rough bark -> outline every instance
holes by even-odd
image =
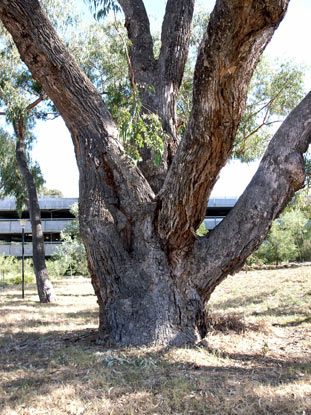
[[[20,170],[27,186],[28,200],[28,207],[32,230],[33,262],[34,270],[36,278],[36,282],[39,298],[41,303],[55,302],[56,298],[52,284],[49,278],[46,266],[45,259],[44,239],[43,234],[41,220],[41,213],[38,200],[35,182],[26,161],[24,135],[24,123],[22,118],[14,122],[14,129],[16,137],[16,159]]]
[[[211,16],[197,59],[194,76],[193,107],[184,137],[178,149],[158,200],[159,210],[158,228],[163,241],[168,244],[168,250],[172,252],[172,260],[177,260],[182,252],[191,249],[195,236],[195,231],[203,220],[208,199],[220,171],[230,156],[238,126],[244,111],[248,86],[253,72],[263,51],[279,24],[287,8],[288,0],[278,1],[268,1],[218,0]]]
[[[134,76],[139,92],[143,111],[147,113],[154,113],[159,115],[162,122],[163,129],[167,137],[160,167],[156,167],[154,163],[154,153],[146,147],[140,151],[142,159],[138,165],[156,194],[161,189],[167,172],[178,146],[176,107],[178,94],[182,79],[187,56],[190,37],[190,30],[194,5],[194,0],[182,0],[178,2],[171,0],[167,2],[161,35],[161,48],[158,60],[155,59],[153,52],[153,45],[148,17],[142,0],[119,1],[126,18],[125,23],[131,43],[130,54]]]
[[[310,139],[309,96],[290,117],[284,127],[277,134],[269,147],[255,178],[230,215],[207,238],[197,239],[193,233],[204,215],[207,199],[221,167],[229,157],[238,124],[243,112],[248,84],[260,55],[286,11],[288,1],[282,0],[218,0],[202,44],[196,66],[194,82],[193,107],[185,135],[169,168],[169,162],[161,172],[162,176],[169,169],[165,182],[157,198],[140,170],[127,159],[117,138],[117,130],[99,94],[69,54],[47,19],[37,0],[3,0],[0,4],[0,18],[12,35],[24,61],[56,105],[72,135],[80,176],[80,206],[81,232],[86,248],[92,281],[100,308],[100,336],[103,342],[123,345],[152,343],[182,345],[205,335],[204,306],[214,288],[228,273],[236,271],[265,236],[273,220],[293,193],[301,186],[304,178],[301,154],[305,151]],[[187,47],[188,24],[191,20],[193,1],[168,2],[163,27],[161,56],[157,62],[153,59],[148,19],[141,0],[120,1],[126,16],[128,32],[133,44],[131,56],[137,82],[148,82],[156,73],[161,79],[157,80],[158,92],[148,98],[156,111],[162,111],[159,104],[164,105],[169,121],[174,119],[174,100],[180,84]],[[145,58],[150,68],[142,66]],[[170,89],[173,96],[166,95]]]
[[[243,265],[248,256],[259,246],[267,234],[273,221],[279,215],[290,200],[295,192],[304,185],[305,175],[305,167],[303,157],[311,141],[311,92],[304,99],[290,114],[276,133],[270,143],[255,175],[235,206],[226,217],[208,236],[197,241],[194,247],[193,254],[195,282],[196,285],[207,301],[215,288],[227,275],[237,272]],[[204,260],[207,254],[209,261]]]

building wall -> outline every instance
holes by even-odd
[[[0,201],[0,255],[11,256],[22,256],[22,230],[18,216],[14,199],[5,199]],[[73,218],[70,209],[73,204],[77,202],[77,198],[47,198],[43,199],[39,199],[39,203],[41,210],[42,220],[41,218],[43,232],[46,239],[59,239],[59,234],[64,228]],[[31,230],[31,223],[29,219],[29,213],[27,210],[23,212],[22,217],[27,219],[26,225],[24,230],[25,234],[24,255],[28,257],[32,256]],[[46,256],[52,255],[62,243],[50,241],[45,243],[45,252]]]
[[[22,231],[16,210],[15,199],[5,199],[0,201],[0,255],[12,256],[22,256],[21,237]],[[59,235],[66,225],[73,219],[70,210],[71,206],[79,200],[75,198],[46,198],[44,199],[39,199],[39,203],[41,210],[43,231],[45,235]],[[221,222],[221,221],[236,203],[237,198],[211,198],[208,203],[205,221],[204,219],[206,229],[211,230]],[[26,257],[32,256],[32,246],[29,235],[32,233],[30,219],[28,219],[25,229],[26,241],[24,248],[24,253]],[[57,249],[60,246],[61,242],[50,241],[45,244],[45,252],[46,256],[52,255]],[[25,210],[22,217],[29,218],[29,214]],[[9,238],[12,242],[7,242]]]

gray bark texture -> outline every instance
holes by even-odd
[[[239,123],[243,114],[249,82],[260,56],[286,12],[289,0],[217,0],[202,42],[195,67],[192,110],[184,136],[179,144],[176,135],[176,102],[187,56],[194,0],[168,1],[162,28],[162,44],[159,59],[154,57],[147,13],[141,0],[118,0],[125,14],[125,22],[132,45],[130,55],[133,73],[144,107],[160,115],[163,126],[169,137],[162,165],[157,171],[152,162],[152,154],[145,153],[139,166],[134,166],[125,155],[118,139],[118,130],[97,91],[79,67],[55,32],[38,0],[1,0],[0,5],[0,18],[13,37],[22,59],[55,104],[72,135],[80,176],[80,224],[94,289],[98,299],[100,319],[99,338],[107,344],[128,345],[154,344],[181,345],[194,342],[205,336],[205,305],[216,286],[229,274],[239,270],[247,258],[262,242],[272,223],[295,192],[303,186],[305,174],[302,155],[308,147],[311,136],[310,95],[294,110],[274,137],[253,180],[227,218],[204,238],[196,238],[195,230],[204,218],[208,198],[221,169],[229,158]]]
[[[45,259],[44,239],[43,234],[41,220],[41,214],[37,194],[36,186],[32,175],[27,164],[25,153],[24,128],[23,117],[14,122],[14,129],[16,137],[16,158],[19,168],[26,183],[28,196],[28,207],[32,230],[33,262],[37,288],[40,302],[43,303],[55,302],[56,298],[52,284],[49,278],[46,266]]]

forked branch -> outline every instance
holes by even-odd
[[[108,207],[118,219],[120,215],[119,212],[130,218],[140,204],[150,200],[153,194],[147,182],[140,173],[123,154],[123,150],[118,140],[118,131],[104,103],[100,94],[83,72],[56,33],[45,12],[37,0],[19,0],[9,1],[5,0],[0,3],[0,17],[3,23],[12,36],[19,50],[22,59],[31,71],[33,76],[42,86],[46,94],[51,98],[65,122],[71,133],[76,152],[80,176],[92,171],[101,175],[101,181]],[[90,192],[89,188],[83,187],[83,191]],[[93,148],[92,153],[87,150],[89,146]]]
[[[239,123],[244,111],[248,86],[252,75],[260,56],[284,15],[288,5],[288,0],[267,0],[259,4],[257,0],[248,1],[240,0],[218,0],[212,14],[199,52],[194,75],[193,107],[184,137],[179,147],[159,197],[159,209],[158,228],[160,236],[167,245],[173,261],[175,252],[189,251],[195,239],[195,231],[203,219],[209,195],[218,177],[219,172],[230,156]]]
[[[293,110],[280,127],[270,143],[255,175],[245,191],[229,214],[207,237],[199,239],[195,244],[194,253],[197,260],[196,284],[205,295],[206,299],[217,285],[229,274],[238,271],[243,265],[246,259],[260,244],[267,234],[272,222],[280,213],[289,201],[295,192],[303,186],[305,178],[305,170],[303,155],[307,150],[311,140],[311,93],[309,93],[299,105]]]

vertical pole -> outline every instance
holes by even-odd
[[[22,297],[24,300],[24,227],[22,227]]]

